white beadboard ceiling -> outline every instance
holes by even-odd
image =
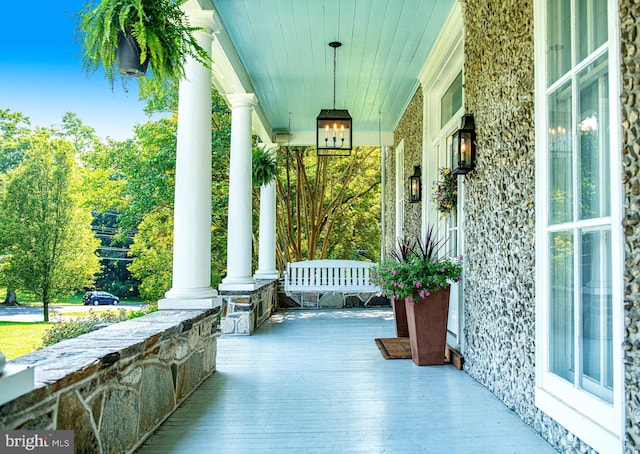
[[[328,44],[332,41],[340,41],[343,45],[337,51],[336,109],[347,108],[353,118],[354,142],[358,145],[377,145],[379,141],[379,116],[382,133],[389,137],[417,87],[419,74],[457,0],[212,0],[214,20],[218,28],[214,42],[214,79],[218,88],[227,93],[242,85],[244,91],[255,91],[259,104],[255,114],[262,126],[262,133],[272,135],[273,130],[290,131],[293,143],[315,144],[315,120],[321,108],[333,108],[333,50]]]

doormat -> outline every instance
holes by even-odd
[[[377,346],[385,359],[411,359],[411,352],[410,341],[408,337],[404,337],[402,338],[376,338],[375,341]]]

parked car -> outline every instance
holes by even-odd
[[[85,293],[83,297],[83,305],[91,305],[108,304],[115,305],[119,304],[119,298],[107,292],[99,291],[91,291]]]

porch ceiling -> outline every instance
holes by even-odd
[[[378,127],[379,113],[384,144],[391,144],[393,130],[418,85],[418,77],[431,50],[457,0],[196,0],[206,10],[212,9],[216,25],[213,56],[214,60],[214,83],[223,93],[240,92],[255,92],[259,103],[255,116],[256,130],[264,139],[274,138],[273,130],[290,131],[289,144],[315,144],[315,119],[322,108],[331,108],[333,104],[333,51],[327,43],[339,40],[343,45],[337,52],[336,108],[347,108],[353,117],[354,141],[356,145],[377,145],[379,141]]]

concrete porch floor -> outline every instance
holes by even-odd
[[[217,370],[157,431],[138,452],[142,454],[155,453],[400,453],[552,453],[556,451],[486,389],[469,376],[450,365],[422,367],[415,366],[411,360],[384,360],[374,342],[375,337],[394,337],[393,315],[390,309],[331,310],[289,311],[276,313],[251,337],[223,337],[218,340]]]

